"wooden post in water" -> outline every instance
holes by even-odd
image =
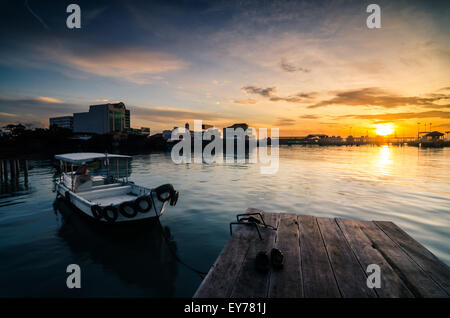
[[[75,192],[74,179],[73,168],[73,164],[71,164],[71,180],[72,192]]]
[[[128,157],[126,160],[126,173],[125,171],[126,175],[126,181],[128,184]]]
[[[9,181],[8,180],[8,171],[7,162],[6,160],[2,160],[3,164],[3,168],[4,174],[3,172],[5,182]]]
[[[27,160],[24,160],[23,166],[24,174],[24,178],[26,182],[28,179],[28,165]]]
[[[14,180],[16,175],[16,172],[15,161],[12,159],[9,160],[10,166],[11,181],[12,180]]]
[[[3,160],[0,160],[0,182],[3,181]]]
[[[16,169],[16,176],[19,177],[20,175],[20,162],[17,158],[15,161],[16,165],[15,163]]]

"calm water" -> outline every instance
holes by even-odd
[[[201,281],[200,277],[176,261],[171,251],[176,250],[177,255],[187,263],[203,271],[208,270],[229,238],[228,225],[236,214],[244,212],[248,206],[274,211],[369,220],[392,220],[450,266],[450,148],[421,150],[410,147],[293,147],[280,147],[280,169],[275,175],[261,175],[258,164],[174,165],[167,154],[142,155],[133,157],[131,178],[138,184],[152,187],[171,182],[180,193],[180,198],[176,207],[169,207],[161,219],[166,236],[171,235],[171,242],[165,241],[158,226],[153,226],[131,233],[113,233],[93,228],[63,203],[57,204],[57,215],[53,206],[55,195],[52,191],[54,170],[50,161],[32,161],[27,188],[20,179],[19,189],[11,193],[12,185],[3,185],[0,200],[0,296],[74,296],[167,297],[192,296]],[[80,265],[82,274],[82,289],[70,291],[66,286],[66,266],[73,263]]]

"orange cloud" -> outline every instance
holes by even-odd
[[[19,115],[15,114],[2,112],[0,112],[0,116],[9,117],[16,117]]]
[[[441,101],[445,102],[450,99],[450,95],[446,94],[429,94],[425,97],[411,96],[401,96],[390,93],[382,89],[374,87],[367,88],[363,88],[354,90],[338,91],[333,99],[324,100],[312,105],[308,106],[308,108],[317,108],[335,105],[354,106],[374,106],[386,108],[393,108],[412,105],[413,106],[418,106],[426,108],[433,108],[437,109],[442,108],[450,108],[450,104],[436,104]]]
[[[258,101],[254,99],[248,99],[244,100],[235,100],[232,102],[236,104],[249,105],[256,104]]]
[[[381,120],[387,120],[391,121],[394,120],[398,120],[418,118],[437,118],[450,119],[450,112],[438,111],[428,111],[426,112],[414,112],[392,113],[375,114],[367,115],[350,115],[338,116],[341,118],[349,117],[358,119]]]
[[[43,102],[52,103],[62,103],[62,101],[58,99],[50,97],[41,96],[37,96],[39,97],[36,97],[36,100]]]
[[[177,58],[170,54],[137,49],[104,49],[103,50],[80,54],[75,54],[66,50],[52,51],[46,48],[39,48],[48,57],[58,60],[71,67],[85,72],[97,75],[122,79],[139,84],[145,84],[162,78],[155,74],[182,69],[187,67],[188,63]]]

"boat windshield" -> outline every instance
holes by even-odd
[[[77,153],[73,154],[57,155],[54,157],[60,161],[60,170],[63,181],[69,188],[73,188],[74,190],[84,184],[86,188],[88,183],[94,186],[119,182],[128,182],[128,178],[131,173],[130,156],[103,154],[81,153]]]

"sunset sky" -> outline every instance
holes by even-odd
[[[149,126],[153,133],[199,119],[219,127],[245,121],[252,127],[279,127],[281,136],[299,136],[311,133],[325,133],[331,135],[374,135],[376,123],[393,123],[396,135],[413,136],[417,134],[417,123],[444,132],[450,130],[450,8],[448,1],[233,1],[63,1],[51,2],[31,0],[27,1],[3,1],[0,13],[0,73],[0,126],[19,122],[35,127],[48,127],[48,117],[66,115],[87,110],[89,105],[122,100],[131,111],[131,127]],[[366,28],[366,5],[376,2],[382,9],[381,29]],[[66,26],[66,8],[72,2],[81,6],[82,28],[70,30]]]

